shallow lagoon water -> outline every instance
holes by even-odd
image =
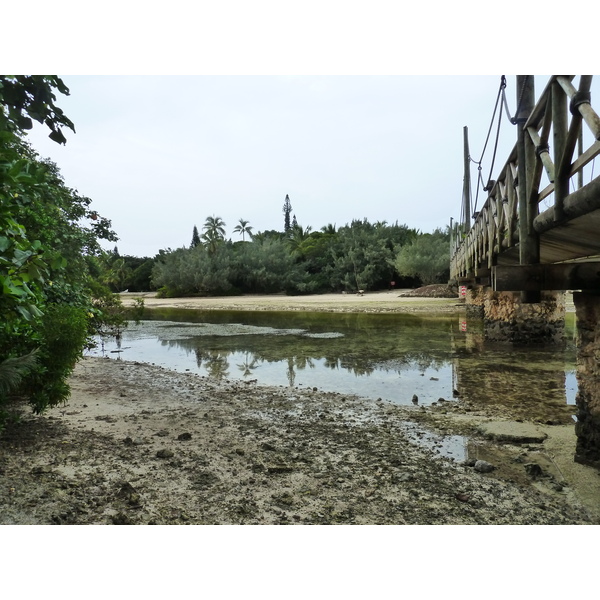
[[[493,396],[496,402],[519,402],[536,410],[541,403],[562,406],[574,404],[577,387],[575,376],[575,349],[571,342],[560,348],[517,348],[484,342],[480,323],[451,315],[218,311],[164,310],[145,311],[145,320],[128,327],[119,343],[109,339],[95,353],[126,359],[151,363],[180,371],[190,371],[205,376],[268,385],[310,388],[385,400],[400,404],[411,404],[416,394],[419,405],[429,405],[440,400],[455,401],[455,391],[476,401]]]

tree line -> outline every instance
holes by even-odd
[[[116,291],[137,291],[156,290],[163,296],[217,295],[255,293],[311,294],[389,289],[393,287],[414,287],[448,280],[449,246],[449,232],[440,229],[424,234],[405,225],[355,220],[341,227],[329,224],[316,231],[309,226],[303,227],[289,213],[291,206],[286,195],[284,228],[280,231],[273,230],[254,232],[248,220],[240,219],[233,231],[243,239],[235,241],[225,239],[226,223],[218,216],[207,217],[201,231],[194,225],[190,244],[174,250],[162,250],[153,258],[120,255],[117,248],[103,255],[101,281]]]
[[[381,222],[371,223],[366,219],[353,221],[341,227],[329,224],[316,231],[303,227],[286,215],[286,229],[253,233],[248,221],[241,218],[235,230],[244,238],[240,241],[225,240],[225,224],[218,216],[207,217],[201,236],[194,226],[191,245],[163,252],[153,260],[149,283],[162,295],[171,296],[264,293],[307,294],[387,289],[394,287],[410,287],[448,280],[449,233],[439,230],[431,234],[423,234],[404,225]]]

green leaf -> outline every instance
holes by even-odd
[[[52,260],[51,267],[52,269],[56,270],[65,268],[67,265],[67,260],[63,257],[57,257]]]
[[[66,144],[67,140],[66,139],[60,130],[55,130],[57,131],[53,131],[49,134],[49,138],[56,142],[60,144]]]
[[[33,317],[31,313],[28,309],[23,306],[17,306],[16,308],[17,310],[23,317],[26,321],[31,321]]]
[[[32,119],[28,117],[20,116],[17,120],[17,125],[22,129],[29,130],[33,128],[33,124]]]
[[[14,257],[12,261],[15,265],[19,267],[25,264],[25,263],[34,253],[30,251],[24,251],[17,248],[14,252]]]

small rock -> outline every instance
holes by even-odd
[[[39,467],[34,467],[30,472],[35,475],[51,473],[52,469],[48,466],[37,466]]]
[[[138,507],[140,506],[140,496],[138,492],[129,482],[124,482],[121,486],[117,495],[127,501],[131,506]]]
[[[168,449],[162,449],[157,451],[156,456],[158,458],[165,459],[170,458],[174,456],[174,452]]]
[[[528,463],[524,465],[527,475],[533,479],[536,479],[542,475],[543,473],[542,469],[540,465],[536,463]]]
[[[154,434],[155,436],[164,437],[168,436],[169,434],[168,430],[161,430]]]
[[[416,403],[417,405],[419,400],[417,395],[415,393],[412,398],[412,403],[416,405]]]
[[[457,493],[455,496],[456,499],[462,502],[467,502],[470,500],[470,496],[466,494],[462,493]]]
[[[129,516],[122,512],[117,513],[119,514],[114,515],[111,519],[113,524],[116,525],[129,525],[133,524],[133,522],[130,518]]]
[[[187,441],[192,439],[192,437],[191,433],[187,432],[186,432],[179,435],[178,434],[177,440],[182,441]]]
[[[480,473],[488,473],[494,470],[496,467],[490,463],[486,461],[482,460],[477,460],[474,465],[474,470]]]
[[[287,465],[283,464],[275,464],[267,467],[267,472],[270,474],[276,474],[289,473],[293,471],[293,468]]]

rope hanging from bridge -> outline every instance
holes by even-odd
[[[499,139],[502,117],[502,109],[499,113],[493,154],[487,183],[484,183],[482,176],[482,163],[490,137],[498,109],[499,102],[502,101],[508,119],[513,125],[518,124],[520,118],[511,116],[508,108],[508,104],[505,91],[506,87],[506,77],[502,75],[494,109],[483,150],[479,161],[474,160],[470,155],[469,160],[478,166],[477,190],[473,212],[476,212],[479,193],[480,183],[483,191],[488,192],[493,188],[494,181],[491,179],[495,162]],[[521,87],[517,106],[516,115],[520,112],[525,84]]]
[[[484,184],[482,177],[482,164],[495,120],[500,100],[504,96],[503,92],[506,85],[506,81],[505,76],[502,76],[494,109],[486,139],[480,158],[477,162],[469,155],[469,160],[478,166],[478,173],[477,190],[474,208],[474,212],[476,211],[479,193],[479,184],[481,181],[483,191],[488,191],[488,188],[491,189],[490,183],[494,165],[498,143],[501,120],[501,110],[499,117],[493,156],[488,179],[488,184]]]

